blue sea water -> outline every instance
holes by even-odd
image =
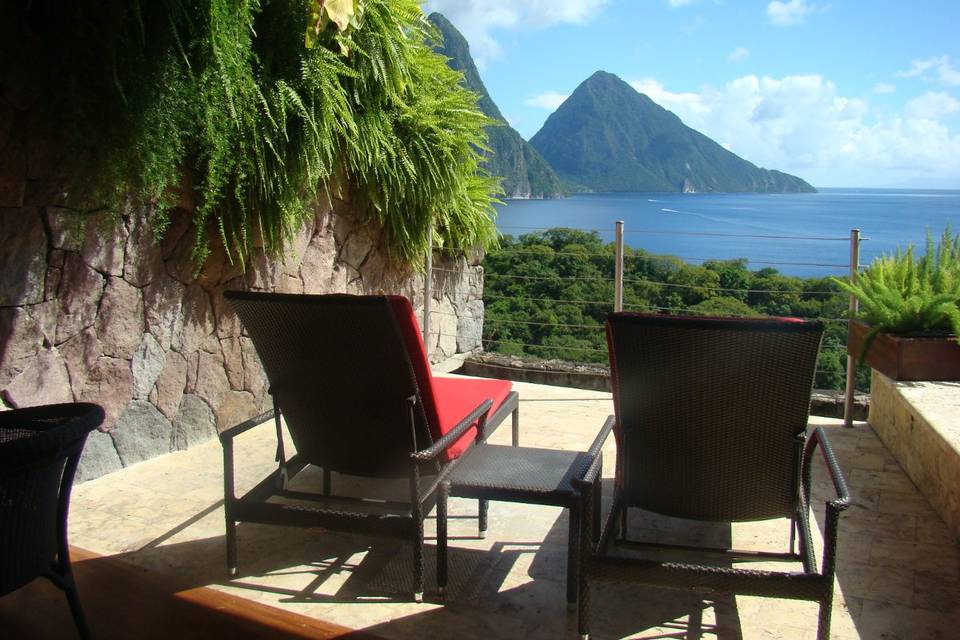
[[[928,231],[938,238],[949,223],[955,233],[960,232],[960,191],[864,189],[824,189],[815,194],[659,194],[643,193],[581,194],[558,200],[512,200],[499,207],[497,224],[502,233],[517,236],[546,228],[563,227],[597,231],[605,241],[613,241],[616,220],[625,221],[625,244],[657,254],[670,254],[696,264],[709,259],[747,258],[751,269],[771,267],[791,276],[816,277],[849,272],[850,229],[862,230],[861,264],[866,264],[876,255],[889,254],[912,243],[922,249]]]

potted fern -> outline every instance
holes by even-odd
[[[855,284],[834,278],[835,283],[859,299],[861,312],[851,321],[848,336],[848,352],[881,373],[895,380],[960,380],[960,346],[957,341],[960,329],[960,235],[953,236],[948,226],[937,245],[928,233],[926,254],[916,257],[912,246],[892,256],[878,257],[859,277]]]

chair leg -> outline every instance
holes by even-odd
[[[238,564],[237,539],[236,522],[229,516],[226,517],[226,548],[228,575],[231,579],[238,575]]]
[[[479,499],[479,514],[478,537],[485,540],[488,527],[488,499]]]
[[[579,543],[579,550],[577,578],[578,600],[578,632],[581,640],[589,640],[589,622],[591,598],[589,579],[589,564],[593,551],[590,541],[593,535],[585,535],[581,532]],[[588,492],[581,498],[582,522],[587,523],[588,513],[597,510],[593,502],[594,492]]]
[[[628,507],[624,504],[620,506],[620,524],[619,539],[623,542],[627,542],[627,532],[628,524],[627,526],[628,516]]]
[[[448,536],[447,523],[448,517],[447,508],[449,489],[449,485],[442,483],[438,490],[437,513],[437,572],[438,592],[441,597],[445,595],[446,588],[448,580]]]
[[[828,597],[828,598],[820,602],[818,623],[817,640],[828,640],[830,635],[832,607],[832,598]]]
[[[567,611],[572,611],[576,609],[578,584],[581,528],[582,524],[582,515],[579,502],[569,508],[568,547],[567,570]]]
[[[512,446],[516,447],[519,446],[519,407],[513,411],[512,416]]]
[[[602,526],[602,480],[598,476],[593,488],[592,521],[592,533],[591,538],[593,543],[597,543],[600,539]]]
[[[424,586],[424,563],[423,552],[424,544],[423,540],[424,536],[423,517],[421,510],[417,509],[415,516],[415,523],[416,529],[413,544],[414,576],[414,602],[419,603],[423,602]]]
[[[90,640],[92,635],[86,621],[81,605],[72,572],[68,569],[66,574],[62,578],[62,587],[66,595],[74,621],[80,636],[84,640]]]

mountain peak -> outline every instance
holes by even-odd
[[[803,180],[783,173],[759,168],[722,147],[711,139],[685,125],[676,115],[660,106],[612,73],[599,70],[578,86],[564,104],[548,118],[543,127],[530,141],[562,178],[575,185],[593,191],[716,192],[807,192],[815,190]]]
[[[491,150],[485,165],[490,174],[502,178],[502,185],[507,198],[550,198],[564,195],[564,188],[554,171],[538,152],[513,129],[507,125],[501,112],[489,95],[470,53],[467,41],[457,29],[441,14],[434,12],[428,18],[442,35],[444,41],[433,48],[448,58],[448,66],[464,74],[464,87],[479,95],[478,105],[484,114],[502,125],[487,127],[488,145]]]

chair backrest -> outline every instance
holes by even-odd
[[[105,418],[101,406],[85,403],[71,403],[24,408],[0,412],[0,596],[10,592],[47,572],[59,552],[57,530],[62,526],[65,532],[71,487],[82,450],[89,432],[97,428]]]
[[[435,437],[428,416],[436,413],[430,382],[430,371],[409,301],[399,296],[303,295],[227,291],[227,295],[257,349],[271,388],[299,454],[304,461],[338,472],[369,477],[397,477],[407,474],[410,452],[430,445]],[[416,405],[408,405],[409,397],[416,397]]]
[[[693,519],[730,522],[791,516],[798,499],[799,457],[807,422],[815,367],[823,330],[821,324],[790,319],[740,319],[677,317],[615,312],[608,319],[607,332],[617,423],[618,454],[616,478],[627,504],[663,514]]]

